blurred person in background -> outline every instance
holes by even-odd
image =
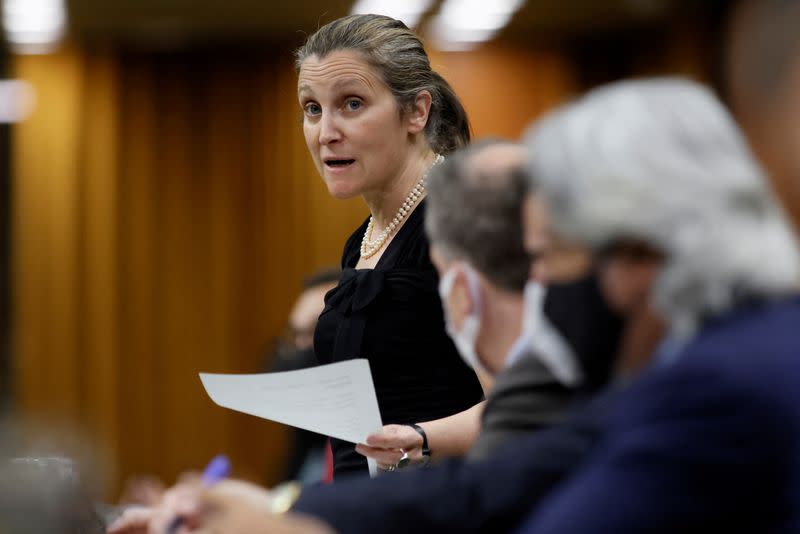
[[[267,370],[271,372],[280,372],[304,369],[318,364],[313,345],[313,338],[318,318],[324,307],[324,295],[337,285],[341,272],[338,268],[328,268],[314,273],[303,281],[303,290],[295,301],[289,315],[287,336],[273,351],[267,364]],[[327,438],[319,434],[296,428],[290,428],[290,437],[287,450],[287,460],[281,475],[281,480],[297,480],[305,484],[317,482],[324,478],[326,469],[325,462],[325,450]]]
[[[533,175],[551,210],[556,240],[547,253],[557,255],[562,242],[589,246],[598,258],[634,257],[647,260],[632,271],[630,262],[609,264],[607,291],[622,302],[646,302],[668,327],[668,334],[655,353],[656,366],[614,399],[598,443],[585,462],[534,511],[520,532],[678,532],[697,531],[796,532],[800,527],[800,448],[800,337],[795,333],[800,320],[800,255],[789,227],[745,141],[725,109],[708,90],[690,81],[666,79],[617,83],[594,92],[539,122],[528,136]]]
[[[360,358],[369,360],[382,420],[386,425],[403,425],[404,432],[414,439],[414,448],[405,451],[411,457],[421,458],[425,441],[433,458],[465,453],[477,433],[483,390],[474,371],[464,364],[445,330],[436,271],[430,260],[424,228],[425,182],[428,171],[454,150],[470,141],[468,115],[450,86],[431,66],[426,52],[418,37],[399,20],[377,15],[353,15],[333,21],[316,31],[296,53],[299,103],[304,113],[303,129],[309,152],[332,197],[343,199],[362,196],[372,215],[347,239],[342,259],[342,276],[337,287],[327,294],[314,337],[314,350],[320,364]],[[367,460],[356,452],[354,444],[332,438],[335,477],[344,474],[367,474]]]
[[[288,329],[285,339],[279,344],[267,366],[271,371],[278,372],[305,368],[316,364],[316,360],[313,356],[313,348],[314,334],[318,318],[324,307],[324,300],[325,294],[336,286],[341,275],[341,270],[337,268],[326,268],[313,273],[303,280],[302,290],[296,299],[289,314],[288,321]]]

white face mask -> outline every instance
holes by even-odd
[[[537,282],[527,281],[524,291],[524,305],[522,330],[528,341],[529,345],[538,358],[544,362],[551,371],[562,383],[572,386],[579,384],[581,380],[581,374],[575,357],[571,349],[561,335],[544,314],[544,303],[546,292],[546,288]]]
[[[541,329],[544,315],[543,309],[544,307],[545,287],[537,282],[529,280],[526,284],[524,290],[524,305],[522,331],[529,339],[535,338]]]
[[[476,343],[481,327],[481,319],[477,277],[468,265],[451,267],[440,280],[439,287],[439,293],[443,305],[447,332],[453,341],[460,355],[467,365],[478,371],[485,372],[485,368],[480,361],[476,349]],[[459,268],[465,274],[469,288],[470,294],[475,304],[472,313],[463,319],[461,329],[457,330],[449,317],[446,304],[450,296]]]

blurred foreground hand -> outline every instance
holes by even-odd
[[[118,504],[125,505],[156,506],[162,497],[166,488],[163,482],[153,475],[137,475],[126,480],[121,496]]]
[[[181,484],[167,491],[160,505],[152,508],[129,509],[109,530],[109,534],[164,534],[176,518],[182,518],[182,525],[174,532],[178,534],[199,533],[232,533],[243,534],[268,532],[272,533],[331,534],[332,530],[316,520],[287,514],[273,514],[271,510],[273,502],[268,491],[254,484],[235,480],[225,480],[207,488],[199,484]]]

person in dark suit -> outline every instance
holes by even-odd
[[[727,523],[726,532],[799,532],[800,472],[798,456],[798,392],[800,388],[797,297],[781,303],[744,303],[736,313],[707,322],[705,330],[685,349],[669,373],[655,374],[638,385],[621,411],[611,445],[572,483],[563,488],[531,518],[525,530],[535,532],[572,532],[591,524],[591,530],[647,524],[647,531],[680,531],[679,523],[713,527]],[[724,67],[726,85],[722,88],[753,149],[767,171],[767,178],[797,231],[800,227],[800,153],[798,145],[800,110],[800,2],[781,0],[745,0],[728,2],[723,10],[726,29]],[[614,502],[614,510],[599,510],[605,499],[594,500],[589,494],[601,478],[604,484],[636,474],[633,453],[649,459],[646,475],[624,481],[624,493]],[[665,461],[678,454],[685,463],[694,462],[698,469],[692,469],[692,491],[685,492],[687,470],[676,471],[674,462]],[[635,431],[652,439],[648,445],[632,439],[623,447],[624,430],[630,438]],[[653,507],[655,490],[671,499]],[[628,474],[613,469],[612,457],[619,466],[627,458]],[[647,479],[654,481],[643,495],[635,493]],[[760,265],[772,264],[779,259],[765,254]],[[684,400],[669,390],[690,393]],[[565,528],[570,512],[576,519]],[[693,498],[699,490],[704,494],[702,500]],[[769,239],[766,233],[753,240]]]
[[[727,112],[708,90],[689,81],[668,79],[619,83],[597,90],[535,125],[526,143],[533,154],[531,172],[552,210],[552,225],[562,239],[586,244],[598,253],[614,259],[621,249],[651,256],[651,273],[633,277],[626,264],[606,264],[607,289],[618,297],[646,301],[669,327],[669,333],[656,354],[657,366],[614,399],[595,445],[579,469],[535,507],[520,533],[619,532],[798,532],[800,526],[800,341],[796,328],[800,323],[800,255],[794,238],[745,142]]]

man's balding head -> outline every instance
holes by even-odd
[[[480,181],[481,177],[492,176],[496,177],[489,185],[500,186],[502,182],[510,181],[509,172],[515,169],[521,169],[526,161],[526,152],[520,144],[509,141],[499,140],[487,140],[473,144],[472,148],[465,151],[465,178],[474,182]]]
[[[530,263],[523,247],[521,223],[521,208],[527,189],[524,148],[514,143],[500,140],[487,140],[458,151],[432,170],[427,182],[428,200],[426,227],[433,248],[452,259],[466,260],[497,287],[516,292],[521,292],[527,280]]]

